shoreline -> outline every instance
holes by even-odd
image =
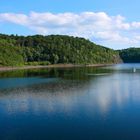
[[[0,71],[5,71],[20,70],[33,69],[48,68],[66,68],[81,67],[102,67],[114,65],[115,64],[91,64],[87,65],[81,64],[54,64],[50,65],[46,65],[42,66],[43,65],[31,66],[21,66],[17,67],[13,66],[14,67],[10,66],[0,66]]]

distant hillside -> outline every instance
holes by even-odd
[[[0,65],[22,65],[26,64],[33,65],[37,65],[56,64],[63,63],[68,64],[66,63],[77,64],[95,64],[100,63],[104,64],[109,63],[116,63],[120,62],[120,58],[118,52],[108,48],[98,45],[95,44],[83,38],[74,37],[61,35],[56,35],[44,36],[40,35],[30,36],[24,37],[26,36],[17,36],[11,35],[11,36],[0,34]]]
[[[129,49],[124,49],[119,51],[120,56],[124,63],[140,63],[140,48],[127,48]]]

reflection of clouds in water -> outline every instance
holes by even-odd
[[[41,113],[47,113],[48,115],[52,113],[65,113],[68,115],[76,111],[81,110],[84,112],[86,109],[86,113],[94,113],[98,111],[103,115],[107,115],[113,106],[116,106],[119,110],[123,107],[125,103],[131,99],[140,100],[135,97],[139,97],[138,91],[140,90],[139,85],[140,80],[139,75],[117,74],[113,74],[115,75],[103,76],[94,78],[89,81],[78,82],[65,80],[61,82],[55,83],[41,84],[35,85],[31,87],[21,88],[15,88],[10,90],[6,90],[1,91],[0,96],[0,103],[1,101],[0,107],[4,109],[7,113],[13,114],[11,113],[21,113],[19,112],[26,113],[31,112],[37,115]],[[132,96],[135,94],[136,96]]]
[[[133,75],[131,74],[114,74],[113,76],[107,77],[100,79],[99,80],[97,86],[95,89],[95,91],[99,92],[96,95],[97,102],[100,107],[99,107],[103,113],[109,111],[109,109],[111,109],[113,105],[117,106],[120,110],[126,102],[129,102],[130,104],[130,100],[134,98],[138,94],[139,96],[139,92],[138,92],[140,89],[139,85],[140,81],[140,75],[138,74]]]
[[[22,98],[18,98],[10,99],[5,101],[5,106],[7,110],[8,113],[11,114],[15,112],[15,111],[18,112],[27,112],[29,109],[29,102],[28,98],[24,97],[20,97]]]
[[[2,91],[0,95],[0,101],[4,103],[5,111],[6,109],[8,114],[9,113],[24,112],[33,111],[34,113],[47,112],[54,112],[58,110],[59,107],[60,109],[60,111],[68,112],[69,111],[73,108],[74,103],[77,102],[79,96],[86,92],[86,90],[89,88],[86,88],[87,84],[83,85],[79,83],[69,83],[65,82],[67,83],[49,84],[41,84],[37,86],[37,85],[30,88],[14,89],[8,91]]]
[[[121,74],[115,74],[110,76],[104,77],[100,77],[96,82],[92,81],[90,85],[90,90],[89,103],[92,103],[94,107],[96,106],[100,111],[101,113],[105,115],[105,113],[109,112],[112,107],[112,106],[116,105],[118,109],[121,109],[123,107],[124,103],[128,102],[132,97],[132,96],[135,97],[136,93],[139,95],[138,92],[140,90],[139,83],[140,82],[140,77],[139,75],[135,75]],[[137,80],[139,79],[139,80],[139,81],[135,81]],[[134,84],[135,82],[135,86]]]

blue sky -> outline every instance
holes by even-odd
[[[51,34],[64,34],[84,37],[99,44],[107,46],[114,49],[125,48],[133,46],[139,47],[140,41],[140,8],[139,9],[140,1],[138,0],[129,1],[127,0],[93,0],[68,0],[70,1],[62,0],[2,0],[0,6],[0,33],[25,35],[40,34],[46,35]]]

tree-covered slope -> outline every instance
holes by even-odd
[[[119,51],[119,54],[124,63],[140,63],[140,48],[127,48],[129,49],[124,49]]]
[[[10,36],[1,34],[0,37],[0,52],[2,52],[2,50],[6,50],[2,53],[0,60],[2,65],[6,65],[3,61],[10,59],[5,55],[5,52],[7,52],[6,54],[9,55],[11,51],[13,51],[13,55],[15,55],[15,59],[11,59],[12,62],[13,60],[13,64],[8,62],[6,63],[9,65],[15,65],[15,61],[16,59],[17,64],[22,64],[22,58],[24,59],[24,63],[29,63],[33,64],[37,63],[44,64],[55,64],[62,63],[83,64],[87,64],[108,63],[118,63],[120,60],[119,53],[111,49],[98,45],[95,44],[83,38],[73,37],[61,35],[57,35],[43,36],[39,35],[31,36],[23,37],[25,36],[16,36],[12,35]]]
[[[21,50],[20,51],[19,47],[16,47],[12,45],[9,41],[4,39],[0,39],[0,66],[19,66],[24,65],[24,63]]]

